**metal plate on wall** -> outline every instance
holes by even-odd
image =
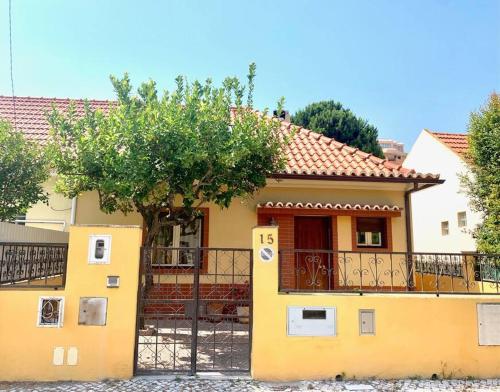
[[[477,304],[478,324],[479,345],[500,345],[500,304],[496,303],[481,303]]]
[[[79,318],[78,325],[97,326],[102,326],[106,325],[107,311],[107,298],[103,297],[80,297]]]

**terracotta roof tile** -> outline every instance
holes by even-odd
[[[399,211],[402,209],[398,206],[394,205],[372,205],[364,204],[366,205],[356,204],[342,204],[331,202],[333,203],[294,202],[285,202],[281,201],[277,202],[267,201],[269,202],[265,202],[257,204],[257,208],[291,208],[314,209],[323,209],[346,210],[356,210],[379,211]]]
[[[77,115],[82,115],[84,110],[84,100],[75,100],[55,98],[15,97],[16,114],[15,119],[17,129],[21,130],[27,138],[41,143],[45,143],[49,135],[49,125],[47,119],[47,115],[52,109],[53,103],[59,110],[66,110],[69,106],[70,102],[74,102]],[[14,124],[14,107],[12,97],[0,96],[0,118],[8,121]],[[112,101],[98,100],[89,100],[91,107],[107,110]]]
[[[468,148],[468,134],[452,133],[434,132],[427,130],[425,130],[456,153],[462,156],[467,152]]]
[[[324,136],[303,128],[297,127],[290,142],[290,146],[287,152],[287,164],[285,174],[310,175],[345,176],[372,177],[418,179],[438,179],[438,175],[418,173],[413,170],[405,168],[399,165],[377,157]],[[282,131],[286,134],[290,134],[290,123],[282,121]]]
[[[291,129],[295,130],[286,152],[287,166],[282,174],[295,175],[340,176],[371,177],[435,180],[439,178],[439,175],[417,173],[411,170],[346,145],[337,141],[304,128],[296,127],[286,121],[282,121],[281,129],[284,134],[290,135]],[[16,126],[30,139],[43,143],[48,139],[49,127],[47,116],[54,104],[61,110],[67,109],[71,101],[75,103],[77,114],[82,114],[85,100],[77,100],[50,98],[16,97]],[[14,123],[14,118],[13,102],[12,97],[0,96],[0,117]],[[91,107],[107,110],[115,101],[97,100],[89,100]]]

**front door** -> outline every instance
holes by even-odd
[[[295,217],[295,230],[296,268],[296,273],[297,285],[299,289],[327,290],[332,288],[333,255],[328,252],[323,252],[320,250],[331,250],[331,217]]]

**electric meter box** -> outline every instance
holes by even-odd
[[[287,309],[287,332],[288,336],[336,336],[336,307],[305,307],[289,306]]]
[[[90,235],[89,238],[88,261],[89,264],[110,264],[111,240],[111,235]]]
[[[81,297],[80,300],[78,325],[97,326],[105,326],[107,317],[107,298],[99,297]]]

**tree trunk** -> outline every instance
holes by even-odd
[[[141,258],[142,268],[144,279],[140,276],[141,285],[139,289],[141,298],[140,310],[140,314],[144,315],[145,301],[154,283],[153,278],[152,262],[154,255],[154,242],[160,230],[160,224],[159,220],[160,212],[159,210],[152,212],[143,208],[138,208],[146,225],[147,234],[142,247]],[[145,320],[144,316],[139,317],[139,329],[145,329]]]

